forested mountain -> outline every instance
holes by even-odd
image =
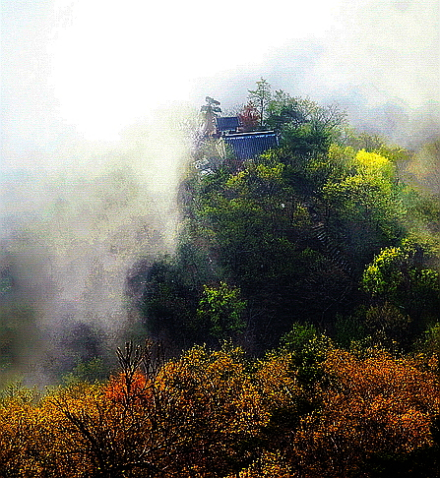
[[[236,114],[245,133],[277,132],[278,146],[245,161],[234,156],[215,129],[215,117],[221,113],[220,102],[211,98],[202,110],[210,124],[191,134],[197,140],[179,189],[180,227],[175,254],[138,262],[127,279],[127,294],[141,321],[133,326],[132,335],[147,345],[135,347],[131,341],[117,351],[120,369],[103,378],[98,359],[80,365],[60,385],[43,393],[12,385],[0,393],[0,477],[110,478],[147,477],[170,478],[315,478],[438,477],[440,473],[440,210],[438,172],[439,139],[431,138],[415,153],[390,144],[383,138],[353,130],[340,109],[275,91],[262,79]]]
[[[388,145],[384,139],[352,130],[336,106],[323,107],[309,99],[295,98],[280,90],[272,94],[266,80],[260,80],[239,115],[248,129],[272,129],[278,133],[280,146],[248,161],[237,161],[229,151],[222,153],[221,138],[204,137],[194,155],[194,162],[210,165],[203,170],[189,166],[180,191],[182,221],[176,256],[162,259],[133,279],[145,283],[141,303],[147,328],[154,336],[188,346],[195,342],[215,345],[219,339],[232,337],[248,350],[258,353],[277,344],[280,337],[296,323],[311,323],[346,346],[354,339],[408,350],[424,331],[437,322],[440,303],[438,266],[440,205],[432,185],[423,189],[404,181],[402,171],[412,171],[420,159],[399,147]],[[421,180],[429,183],[426,171]],[[424,147],[435,151],[433,143]],[[436,172],[428,177],[434,183]]]

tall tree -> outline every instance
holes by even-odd
[[[215,131],[215,126],[214,122],[217,115],[223,111],[219,108],[220,102],[211,97],[208,96],[205,98],[206,104],[201,107],[201,112],[203,112],[205,116],[205,121],[204,136],[211,136]]]
[[[249,101],[253,103],[256,107],[259,115],[260,126],[264,126],[267,115],[267,111],[269,103],[271,99],[271,87],[269,83],[265,79],[261,78],[260,81],[255,82],[257,86],[255,90],[249,90]]]

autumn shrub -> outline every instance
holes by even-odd
[[[301,415],[309,411],[307,398],[297,378],[297,371],[292,369],[292,362],[293,354],[284,350],[283,352],[269,352],[264,359],[258,361],[258,369],[255,373],[254,380],[258,385],[258,389],[262,397],[264,405],[269,415],[269,420],[262,430],[265,439],[264,444],[265,449],[272,452],[279,450],[284,450],[290,445],[292,433],[297,429]]]
[[[380,351],[366,359],[359,359],[348,352],[334,349],[328,356],[323,365],[326,372],[331,378],[331,384],[322,388],[322,408],[304,417],[301,421],[299,430],[294,439],[294,446],[297,454],[299,467],[304,470],[305,476],[348,476],[356,471],[364,460],[378,452],[404,455],[433,444],[431,425],[433,418],[438,415],[440,403],[440,391],[437,378],[431,373],[420,370],[416,361],[408,358],[396,359],[386,352]]]
[[[259,459],[255,461],[248,467],[242,470],[238,475],[238,478],[292,478],[296,475],[292,472],[291,467],[287,464],[285,459],[278,453],[264,453]],[[232,475],[227,478],[235,478],[237,475],[233,476]]]
[[[123,404],[133,403],[136,405],[142,405],[147,406],[151,403],[152,397],[152,381],[146,377],[146,375],[139,370],[136,370],[132,377],[128,377],[126,373],[122,372],[115,376],[111,377],[104,389],[106,399]]]
[[[22,391],[18,394],[13,394],[12,396],[4,397],[0,400],[0,476],[7,478],[12,477],[37,477],[42,470],[39,464],[38,459],[34,454],[35,448],[37,423],[38,423],[36,412],[29,398],[29,394]]]
[[[203,465],[206,472],[215,473],[238,470],[246,463],[252,461],[256,450],[255,445],[261,437],[261,429],[270,419],[262,397],[247,371],[243,358],[243,352],[238,348],[228,351],[210,351],[203,347],[195,347],[176,360],[168,362],[159,372],[157,380],[169,398],[166,406],[163,410],[168,429],[174,434],[174,439],[178,444],[177,462],[180,467],[188,466],[192,459]]]
[[[357,354],[338,349],[325,342],[311,340],[295,351],[278,349],[259,359],[247,359],[242,350],[229,344],[219,351],[197,346],[155,367],[147,367],[142,354],[129,346],[122,354],[122,371],[101,384],[76,383],[50,390],[44,397],[36,400],[18,392],[0,399],[0,476],[26,478],[261,478],[265,477],[282,478],[372,478],[384,476],[380,470],[401,470],[401,476],[433,477],[440,466],[437,457],[440,438],[440,378],[432,355],[421,353],[400,358],[378,348]],[[311,383],[301,379],[301,367],[308,364],[309,353],[320,370]],[[420,475],[403,471],[407,463]]]

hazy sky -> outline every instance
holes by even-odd
[[[249,88],[263,75],[273,87],[320,100],[343,96],[375,106],[391,99],[413,109],[440,99],[440,79],[439,0],[308,1],[276,0],[262,4],[245,0],[233,4],[197,0],[148,2],[139,0],[2,0],[2,82],[1,89],[3,160],[11,164],[10,155],[18,158],[23,150],[46,148],[70,135],[79,134],[88,139],[115,139],[124,127],[151,115],[155,108],[172,101],[189,102],[199,107],[207,94],[216,97],[227,107],[235,101],[243,101]]]

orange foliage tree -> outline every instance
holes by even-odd
[[[377,350],[368,357],[358,358],[349,352],[336,349],[330,352],[324,365],[328,383],[321,388],[322,405],[320,409],[302,418],[300,428],[293,442],[300,466],[305,472],[305,476],[347,476],[361,468],[363,463],[372,456],[379,453],[398,454],[407,454],[421,447],[433,445],[431,430],[432,421],[440,414],[440,390],[437,376],[428,371],[421,370],[418,361],[410,358],[394,358],[388,352]]]
[[[241,349],[228,344],[216,352],[198,345],[174,359],[161,362],[153,359],[150,346],[145,351],[128,344],[124,350],[117,350],[122,371],[104,383],[89,384],[79,383],[53,390],[41,399],[35,400],[20,392],[0,399],[0,476],[27,478],[130,478],[134,477],[183,478],[301,478],[370,476],[369,460],[380,452],[404,457],[423,449],[435,449],[434,423],[440,416],[440,389],[438,370],[429,358],[411,357],[396,358],[381,350],[352,353],[312,340],[291,352],[286,348],[267,354],[263,359],[247,359]],[[430,469],[435,470],[439,461],[432,460]]]

